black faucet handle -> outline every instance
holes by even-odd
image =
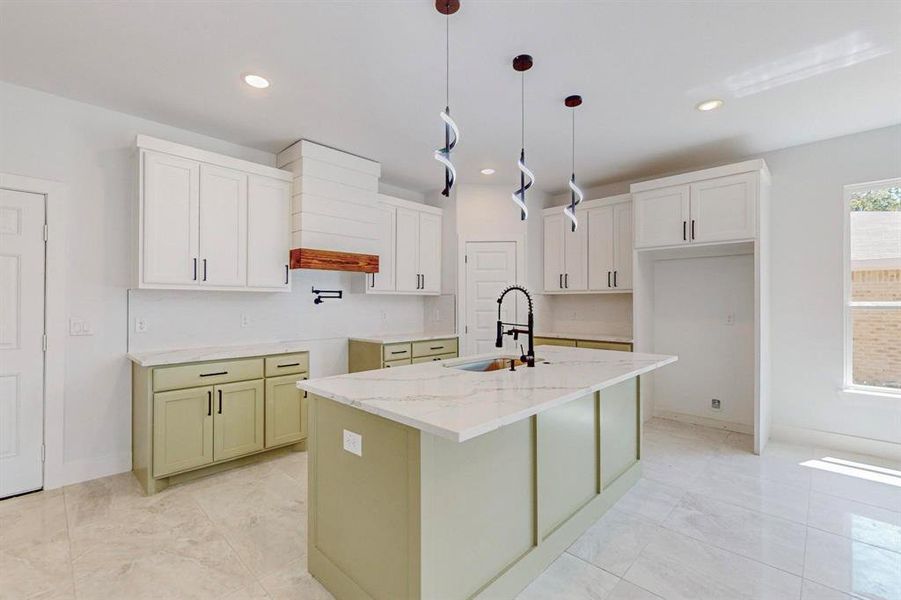
[[[515,371],[515,359],[510,359],[510,366],[509,370],[511,371]]]

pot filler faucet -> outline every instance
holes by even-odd
[[[521,356],[521,361],[526,363],[528,367],[535,367],[534,339],[534,323],[532,299],[528,291],[524,288],[518,285],[514,285],[506,288],[501,294],[497,301],[498,305],[498,311],[496,348],[503,348],[503,335],[512,335],[514,340],[518,340],[518,334],[528,334],[528,351]],[[528,315],[527,326],[520,323],[503,323],[501,316],[502,304],[505,296],[510,292],[515,290],[522,292],[528,301]],[[504,325],[510,326],[510,330],[504,331]],[[521,328],[526,326],[526,330]]]

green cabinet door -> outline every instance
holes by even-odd
[[[157,393],[153,396],[153,477],[159,477],[212,463],[214,459],[213,444],[213,387],[201,387],[196,388]]]
[[[296,381],[309,378],[306,374],[266,378],[265,444],[266,448],[299,441],[306,438],[307,432],[307,393],[296,388]]]
[[[639,417],[638,378],[634,377],[623,382],[599,391],[600,401],[600,461],[602,489],[606,488],[618,477],[639,460]]]
[[[213,456],[216,461],[229,459],[263,449],[264,445],[264,389],[263,380],[248,381],[214,386],[214,399]]]

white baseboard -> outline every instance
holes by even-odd
[[[753,427],[745,424],[734,422],[715,419],[694,415],[663,410],[654,410],[653,416],[685,423],[746,434],[753,435]]]
[[[770,439],[780,441],[802,445],[821,447],[886,458],[897,461],[901,461],[901,444],[831,432],[822,431],[785,425],[772,424],[770,428]]]
[[[122,455],[112,455],[104,457],[77,460],[64,462],[60,470],[59,476],[52,479],[49,477],[45,480],[44,489],[52,489],[120,473],[131,471],[132,465],[131,453]]]

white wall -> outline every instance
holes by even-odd
[[[668,260],[654,262],[654,352],[679,355],[679,362],[654,374],[654,414],[665,416],[689,416],[726,422],[734,429],[752,433],[754,410],[754,255]],[[711,398],[721,399],[721,410],[711,410]]]
[[[132,209],[136,202],[137,165],[134,148],[136,134],[142,133],[273,166],[276,156],[165,125],[0,82],[0,171],[60,181],[69,186],[67,249],[70,269],[66,280],[68,315],[87,320],[95,332],[91,337],[67,337],[65,376],[64,455],[67,483],[130,469],[131,390],[130,364],[125,357],[127,334],[127,287],[131,284]],[[348,287],[351,275],[294,275],[295,290],[292,294],[164,293],[134,292],[135,309],[150,320],[150,332],[134,338],[136,348],[263,340],[329,337],[312,356],[313,373],[335,372],[343,363],[344,344],[335,339],[361,327],[367,334],[387,324],[387,329],[422,329],[423,321],[422,299],[412,298],[352,296],[340,302],[312,309],[309,284]],[[362,320],[360,306],[377,308],[377,322]],[[238,318],[242,310],[251,313],[251,326],[241,330]]]

